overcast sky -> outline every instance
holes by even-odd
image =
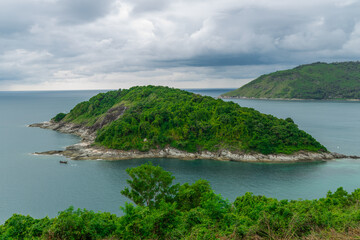
[[[320,61],[330,62],[339,61],[356,61],[360,59],[360,1],[353,0],[150,0],[0,0],[0,90],[49,90],[76,89],[113,89],[150,84],[186,88],[238,87],[262,74],[289,68],[302,64]]]

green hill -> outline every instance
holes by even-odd
[[[165,87],[145,86],[147,87],[136,87],[126,90],[120,90],[101,93],[93,97],[88,101],[80,103],[73,108],[68,114],[61,113],[54,117],[53,121],[64,123],[74,123],[88,128],[96,132],[95,144],[101,145],[111,149],[147,151],[151,149],[161,149],[168,146],[189,152],[194,152],[206,150],[213,152],[224,149],[234,152],[260,152],[265,154],[276,153],[284,153],[288,154],[303,150],[316,152],[328,150],[304,131],[298,129],[297,125],[289,118],[285,119],[279,119],[273,116],[262,114],[254,109],[242,107],[235,103],[200,95],[177,89]]]
[[[299,66],[293,69],[281,71],[263,75],[238,89],[224,94],[220,97],[229,98],[238,98],[242,97],[249,98],[272,98],[295,99],[360,99],[360,62],[323,63],[318,62],[311,64]]]

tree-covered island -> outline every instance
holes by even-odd
[[[238,89],[221,95],[222,98],[254,98],[277,99],[317,99],[321,100],[332,99],[360,99],[360,62],[348,62],[326,63],[318,62],[313,64],[301,65],[292,69],[281,71],[263,75]]]
[[[326,148],[307,133],[299,129],[292,119],[280,119],[270,115],[263,114],[251,108],[242,107],[235,103],[196,94],[186,91],[167,87],[151,86],[140,86],[132,88],[101,93],[84,102],[78,103],[68,114],[60,113],[49,122],[31,125],[37,127],[42,127],[80,135],[88,141],[86,152],[79,146],[70,147],[62,154],[75,159],[118,159],[142,157],[168,157],[191,158],[204,158],[224,160],[287,161],[292,155],[296,156],[292,161],[329,159],[344,156],[329,153]],[[101,150],[103,154],[97,155]],[[60,153],[58,150],[52,153]]]

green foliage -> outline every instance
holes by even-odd
[[[327,151],[324,147],[308,134],[298,129],[297,125],[290,119],[284,120],[268,115],[262,114],[254,109],[241,107],[237,104],[191,93],[186,91],[164,87],[148,86],[144,87],[134,87],[128,90],[121,90],[98,94],[86,102],[80,103],[67,114],[63,121],[87,125],[92,129],[98,130],[95,143],[113,149],[147,151],[151,149],[161,149],[168,146],[190,152],[204,151],[205,150],[214,152],[225,149],[235,152],[245,152],[254,151],[266,154],[273,153],[282,153],[289,154],[300,150],[313,151]]]
[[[212,193],[212,190],[210,185],[208,181],[204,180],[199,180],[194,183],[195,184],[190,185],[186,183],[180,186],[175,198],[175,201],[182,204],[178,207],[182,210],[189,210],[200,206],[200,204],[205,197],[207,193]]]
[[[56,122],[60,122],[61,120],[65,118],[66,114],[64,113],[59,113],[53,118],[51,119]]]
[[[130,199],[135,203],[140,206],[147,206],[151,208],[155,207],[163,200],[167,202],[172,200],[179,186],[174,184],[172,187],[172,182],[175,178],[169,172],[165,171],[159,166],[153,166],[151,162],[134,168],[130,168],[126,170],[132,180],[127,180],[127,182],[130,186],[130,190],[127,186],[121,193],[122,194]]]
[[[123,208],[125,216],[120,219],[118,227],[115,234],[117,238],[124,239],[181,239],[181,233],[180,235],[177,228],[181,223],[181,217],[182,213],[176,209],[176,204],[172,203],[168,203],[161,201],[157,208],[139,207],[135,207],[128,203],[124,209]]]
[[[109,213],[96,213],[86,210],[74,210],[72,206],[54,218],[33,219],[32,217],[15,214],[0,226],[0,239],[158,239],[314,239],[314,235],[327,235],[329,239],[359,239],[360,227],[360,189],[356,189],[353,193],[348,193],[342,188],[337,189],[334,193],[330,192],[323,198],[316,200],[279,200],[262,196],[255,196],[251,193],[246,193],[231,203],[213,192],[208,182],[204,180],[200,180],[190,185],[186,183],[177,188],[174,193],[169,190],[173,187],[167,183],[163,193],[170,196],[163,196],[154,205],[145,206],[141,200],[138,206],[128,203],[122,208],[124,215],[119,217]],[[173,180],[172,174],[151,165],[147,164],[128,171],[129,175],[135,173],[144,173],[148,179],[148,171],[160,171],[162,176],[167,172],[169,179]],[[158,181],[158,174],[150,175],[149,181]]]
[[[8,219],[2,227],[1,236],[2,239],[24,239],[30,235],[30,228],[35,222],[35,221],[32,217],[28,216],[23,216],[18,214],[14,214],[10,219]]]
[[[223,94],[222,97],[236,97],[259,98],[274,98],[297,99],[360,99],[360,62],[348,62],[332,63],[330,64],[318,62],[312,64],[302,65],[290,70],[279,71],[261,76],[247,84],[236,90]]]
[[[46,228],[46,230],[43,235],[48,239],[102,239],[110,235],[115,231],[117,226],[115,222],[119,219],[116,216],[109,213],[94,213],[93,211],[83,210],[78,209],[75,212],[73,207],[71,207],[64,211],[59,213],[58,217],[54,218],[50,226]]]
[[[70,112],[64,120],[67,121],[72,121],[75,123],[93,125],[99,117],[106,112],[117,103],[119,102],[122,96],[126,94],[128,90],[122,90],[120,89],[116,91],[110,91],[106,93],[100,93],[89,99],[89,101],[82,102],[76,105]]]

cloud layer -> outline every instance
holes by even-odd
[[[317,61],[341,61],[360,60],[360,19],[358,15],[360,8],[360,2],[355,0],[275,0],[271,1],[265,0],[209,0],[205,1],[193,0],[176,0],[172,1],[158,0],[101,0],[5,0],[0,2],[0,90],[70,89],[125,88],[135,85],[157,84],[184,88],[201,87],[238,87],[261,74]]]

